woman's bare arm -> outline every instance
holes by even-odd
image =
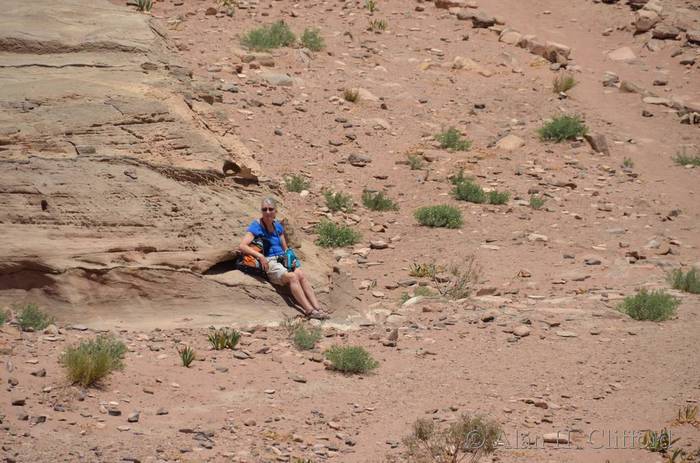
[[[261,253],[256,251],[251,247],[249,246],[253,239],[254,239],[254,235],[250,232],[246,232],[239,245],[239,250],[243,253],[254,257],[260,260],[264,260],[264,255]]]

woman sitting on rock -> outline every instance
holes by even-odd
[[[328,315],[322,311],[311,285],[300,268],[296,267],[291,270],[287,269],[284,264],[285,254],[288,248],[283,225],[276,221],[276,201],[272,198],[265,198],[261,204],[262,218],[251,223],[241,241],[239,248],[241,253],[252,256],[258,260],[262,269],[266,274],[271,283],[278,285],[288,285],[295,300],[303,309],[305,316],[315,319],[328,319]],[[265,245],[262,253],[250,246],[255,238],[261,238]]]

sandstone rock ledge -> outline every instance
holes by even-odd
[[[247,323],[266,321],[292,311],[268,285],[234,271],[205,276],[205,271],[226,257],[251,218],[256,216],[259,198],[266,191],[259,167],[249,152],[201,95],[201,86],[193,85],[190,72],[173,61],[162,33],[151,27],[149,16],[100,0],[32,1],[0,0],[0,179],[0,306],[32,300],[43,305],[62,321],[108,327],[118,325],[208,324],[232,321]],[[313,272],[324,280],[330,269],[308,243],[305,256]],[[332,301],[333,284],[324,282]]]

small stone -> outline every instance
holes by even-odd
[[[547,242],[549,238],[545,235],[533,233],[532,233],[527,236],[528,241],[533,242]]]
[[[573,332],[569,331],[562,330],[558,331],[556,333],[557,336],[569,338],[570,337],[577,337],[577,334]]]
[[[256,424],[256,421],[253,419],[248,419],[244,421],[244,425],[248,427],[257,425]]]
[[[307,381],[307,379],[302,376],[294,374],[290,376],[290,379],[295,382],[300,383],[306,383]]]
[[[630,47],[625,46],[608,53],[608,58],[614,61],[630,61],[636,59],[637,57]]]
[[[566,433],[560,432],[555,433],[547,433],[543,435],[543,440],[545,443],[568,444],[570,441]]]
[[[370,248],[373,249],[384,249],[388,248],[388,243],[382,240],[371,240],[370,243]]]
[[[45,377],[46,375],[46,370],[43,368],[31,372],[32,377],[33,376],[38,377]]]
[[[26,403],[26,399],[22,398],[11,399],[11,405],[14,406],[24,406]]]
[[[140,417],[140,413],[138,412],[133,412],[127,417],[127,421],[131,423],[133,423],[138,422]]]
[[[608,144],[605,136],[601,134],[592,133],[588,133],[583,136],[590,145],[592,149],[598,153],[603,153],[607,155],[610,155]]]
[[[496,143],[496,147],[502,150],[511,152],[516,150],[522,147],[525,143],[523,139],[513,134],[509,134],[501,139]]]
[[[169,413],[167,409],[163,408],[159,408],[156,412],[156,415],[159,416],[168,415]]]
[[[516,336],[521,337],[525,337],[529,336],[531,332],[530,328],[525,325],[519,325],[513,329],[513,334]]]

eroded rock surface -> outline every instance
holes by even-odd
[[[0,301],[9,304],[29,299],[46,302],[59,318],[83,317],[101,319],[139,311],[143,323],[167,305],[174,310],[230,313],[236,307],[252,306],[262,298],[277,305],[283,300],[268,285],[242,275],[203,276],[203,272],[229,256],[244,228],[257,213],[259,198],[269,190],[251,153],[237,138],[231,121],[215,110],[216,91],[192,80],[190,71],[176,63],[163,38],[165,34],[151,26],[149,17],[103,1],[74,0],[63,2],[42,1],[27,3],[2,0],[0,24],[0,196]],[[316,270],[321,274],[329,270],[320,264]],[[261,312],[253,311],[248,318],[257,319]]]

